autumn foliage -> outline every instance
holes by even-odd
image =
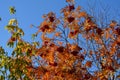
[[[120,78],[120,25],[115,21],[111,21],[107,27],[101,28],[93,19],[94,16],[92,16],[85,11],[82,10],[82,7],[78,6],[77,8],[75,5],[74,0],[67,0],[65,1],[69,4],[67,6],[61,9],[61,16],[57,17],[55,13],[53,12],[43,15],[43,17],[44,21],[37,27],[39,29],[32,36],[34,40],[33,42],[28,42],[24,40],[23,40],[22,36],[24,36],[24,31],[20,28],[16,19],[11,19],[9,23],[6,27],[6,28],[11,34],[11,36],[9,40],[7,45],[13,48],[12,56],[8,57],[1,47],[0,56],[0,65],[1,75],[0,80],[8,79],[9,80],[112,80]],[[41,42],[35,41],[36,37],[40,37],[39,41],[43,41]]]

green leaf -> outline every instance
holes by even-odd
[[[2,76],[0,76],[0,80],[5,80],[5,78],[2,74]]]
[[[39,42],[33,42],[31,43],[35,46],[39,46],[40,45]]]
[[[7,45],[8,46],[12,48],[14,47],[14,42],[8,42]]]
[[[32,34],[32,38],[34,41],[35,37],[37,37],[37,34]]]
[[[12,6],[9,8],[10,14],[15,14],[16,10],[15,11],[15,7]]]

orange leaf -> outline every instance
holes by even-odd
[[[117,24],[117,22],[115,21],[111,21],[110,26],[111,27],[115,27]]]
[[[92,62],[91,61],[87,61],[85,65],[88,67],[91,67],[92,66]]]
[[[86,12],[80,12],[79,15],[79,17],[85,17],[86,16]]]
[[[107,39],[111,36],[110,35],[109,31],[106,31],[105,36],[107,40],[109,40]]]
[[[57,32],[56,31],[55,36],[60,36],[61,32]]]

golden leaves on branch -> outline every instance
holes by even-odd
[[[50,30],[50,23],[49,23],[45,21],[41,24],[40,29],[42,32],[49,32]]]
[[[104,70],[97,75],[100,79],[101,80],[107,80],[108,78],[108,70]]]
[[[79,80],[84,80],[84,79],[88,80],[88,79],[92,80],[103,79],[107,79],[108,77],[109,72],[114,72],[119,65],[117,61],[113,58],[114,56],[118,58],[120,57],[120,53],[116,49],[120,47],[120,29],[115,21],[113,21],[109,24],[110,28],[101,28],[96,24],[98,23],[94,21],[92,17],[88,15],[85,11],[81,11],[81,7],[79,5],[76,9],[74,3],[73,5],[74,0],[65,0],[70,4],[61,10],[63,14],[59,20],[53,12],[43,15],[44,21],[40,24],[38,32],[41,32],[42,45],[40,47],[29,43],[23,43],[26,41],[21,41],[22,44],[17,46],[14,51],[18,51],[18,49],[19,49],[23,56],[27,56],[23,58],[31,63],[32,63],[32,59],[29,57],[34,57],[39,56],[41,60],[37,60],[40,65],[36,68],[27,65],[26,68],[29,71],[25,73],[27,76],[31,76],[30,72],[36,73],[34,74],[36,75],[32,77],[42,77],[43,80],[56,79],[63,79],[74,80],[72,79]],[[92,48],[82,49],[81,45],[77,44],[77,40],[79,36],[79,34],[85,38],[87,43],[91,42],[91,44],[86,44]],[[95,76],[90,74],[88,74],[88,70],[87,69],[92,67],[93,65],[94,67],[93,63],[97,63],[94,65],[99,65],[100,69],[98,68],[100,72],[98,72],[100,74],[95,74]],[[12,25],[13,25],[17,22],[13,19],[9,21],[9,25]],[[13,42],[17,39],[13,36],[12,36],[9,41]],[[61,39],[65,37],[66,41],[66,42],[64,45],[64,41]],[[71,39],[75,41],[75,42],[71,43],[68,40]],[[91,60],[85,60],[87,56]],[[12,31],[13,29],[9,26],[6,28],[11,28]],[[47,69],[42,69],[42,67],[48,68]],[[107,44],[106,40],[107,41],[109,42]],[[95,59],[91,59],[95,57]],[[52,38],[49,37],[53,36],[52,37]],[[20,42],[19,40],[18,43]],[[111,65],[114,64],[113,66]]]
[[[55,13],[51,12],[47,13],[49,14],[44,14],[43,17],[45,20],[40,24],[39,29],[37,33],[41,32],[46,33],[50,33],[54,32],[57,26],[60,22],[60,20],[56,18],[56,17]]]
[[[84,79],[92,79],[94,80],[95,79],[97,80],[97,76],[101,79],[107,79],[109,75],[109,70],[111,73],[115,71],[115,68],[112,66],[111,65],[116,62],[114,62],[115,60],[111,57],[115,55],[116,51],[116,46],[119,45],[120,45],[120,41],[118,37],[116,42],[115,40],[111,38],[115,36],[112,36],[114,32],[111,31],[114,29],[110,28],[106,28],[104,29],[99,27],[92,19],[92,17],[89,17],[87,13],[83,11],[75,12],[74,13],[75,7],[74,5],[70,5],[61,10],[64,12],[64,16],[63,20],[65,25],[68,25],[64,28],[68,27],[69,29],[68,35],[67,35],[69,38],[74,40],[80,32],[80,27],[81,28],[84,28],[82,29],[81,30],[81,32],[87,40],[93,40],[97,43],[94,44],[100,45],[99,50],[96,46],[96,49],[99,51],[89,51],[89,53],[88,55],[86,49],[82,54],[82,48],[77,44],[71,43],[73,44],[67,44],[67,47],[62,45],[65,45],[61,42],[63,41],[57,41],[57,44],[54,44],[51,39],[46,36],[47,33],[51,33],[54,32],[54,36],[57,37],[61,38],[62,32],[56,31],[55,29],[51,29],[53,28],[53,24],[55,23],[56,19],[53,15],[52,17],[51,14],[47,15],[48,16],[46,20],[40,26],[40,30],[43,32],[41,36],[43,43],[44,49],[39,50],[40,55],[43,60],[46,60],[46,66],[52,71],[50,71],[44,75],[44,79],[48,79],[48,75],[49,76],[53,75],[48,73],[52,72],[56,74],[55,76],[61,77],[59,78],[63,79],[63,77],[59,76],[58,75],[59,72],[59,75],[63,75],[62,73],[64,72],[67,78],[70,79],[69,76],[73,76],[74,78],[74,73],[77,71],[80,71],[84,73],[82,74]],[[86,69],[92,67],[94,62],[93,60],[86,60],[86,61],[83,68],[80,66],[84,65],[82,63],[82,61],[85,61],[85,55],[90,56],[90,58],[92,58],[94,54],[96,56],[96,60],[100,61],[101,70],[100,74],[97,75],[93,77],[94,76],[89,75],[86,74],[87,70]],[[71,70],[75,70],[73,68],[73,66],[77,60],[79,60],[81,61],[79,67],[81,68],[75,68],[78,70],[74,71]],[[80,18],[84,18],[85,19],[84,24],[82,27],[78,24]],[[104,37],[106,41],[107,40],[112,39],[112,44],[108,44],[108,47],[104,42]],[[117,38],[118,36],[120,32],[119,28],[115,28],[115,31],[117,35],[118,33]],[[116,26],[116,23],[115,25],[113,21],[110,25],[112,27]],[[118,52],[117,57],[119,57],[119,53]],[[80,10],[80,6],[79,9],[77,10]],[[54,78],[58,79],[56,77]],[[116,64],[117,66],[117,61]],[[84,69],[86,70],[81,70]],[[73,79],[72,77],[71,80]],[[54,25],[56,26],[56,24]],[[56,28],[58,27],[54,27]],[[101,58],[101,61],[100,60]]]
[[[87,32],[91,30],[92,29],[96,28],[97,26],[92,20],[92,18],[88,16],[84,22],[84,30]],[[101,31],[100,30],[100,32],[101,32]]]

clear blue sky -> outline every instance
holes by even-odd
[[[37,30],[34,28],[29,28],[30,24],[35,24],[33,25],[39,26],[39,25],[42,21],[43,19],[41,18],[44,13],[47,13],[51,11],[55,12],[57,15],[61,15],[59,13],[61,8],[65,6],[66,4],[65,0],[0,0],[0,16],[2,19],[2,21],[0,21],[0,46],[3,46],[3,49],[4,47],[7,52],[9,49],[10,48],[6,47],[6,43],[8,40],[10,36],[10,35],[7,30],[4,29],[4,26],[8,24],[9,19],[14,18],[14,16],[11,16],[9,13],[9,7],[11,6],[15,6],[16,10],[17,10],[16,17],[18,20],[20,27],[25,31],[25,35],[24,39],[26,40],[30,40],[31,36],[31,34],[35,32]],[[120,12],[119,6],[120,8],[119,2],[120,4],[120,0],[80,0],[75,0],[77,5],[81,5],[82,7],[87,8],[88,6],[88,2],[92,3],[91,4],[91,5],[95,5],[96,3],[94,4],[93,2],[95,1],[99,3],[99,1],[104,5],[109,5],[113,10],[118,9]]]

